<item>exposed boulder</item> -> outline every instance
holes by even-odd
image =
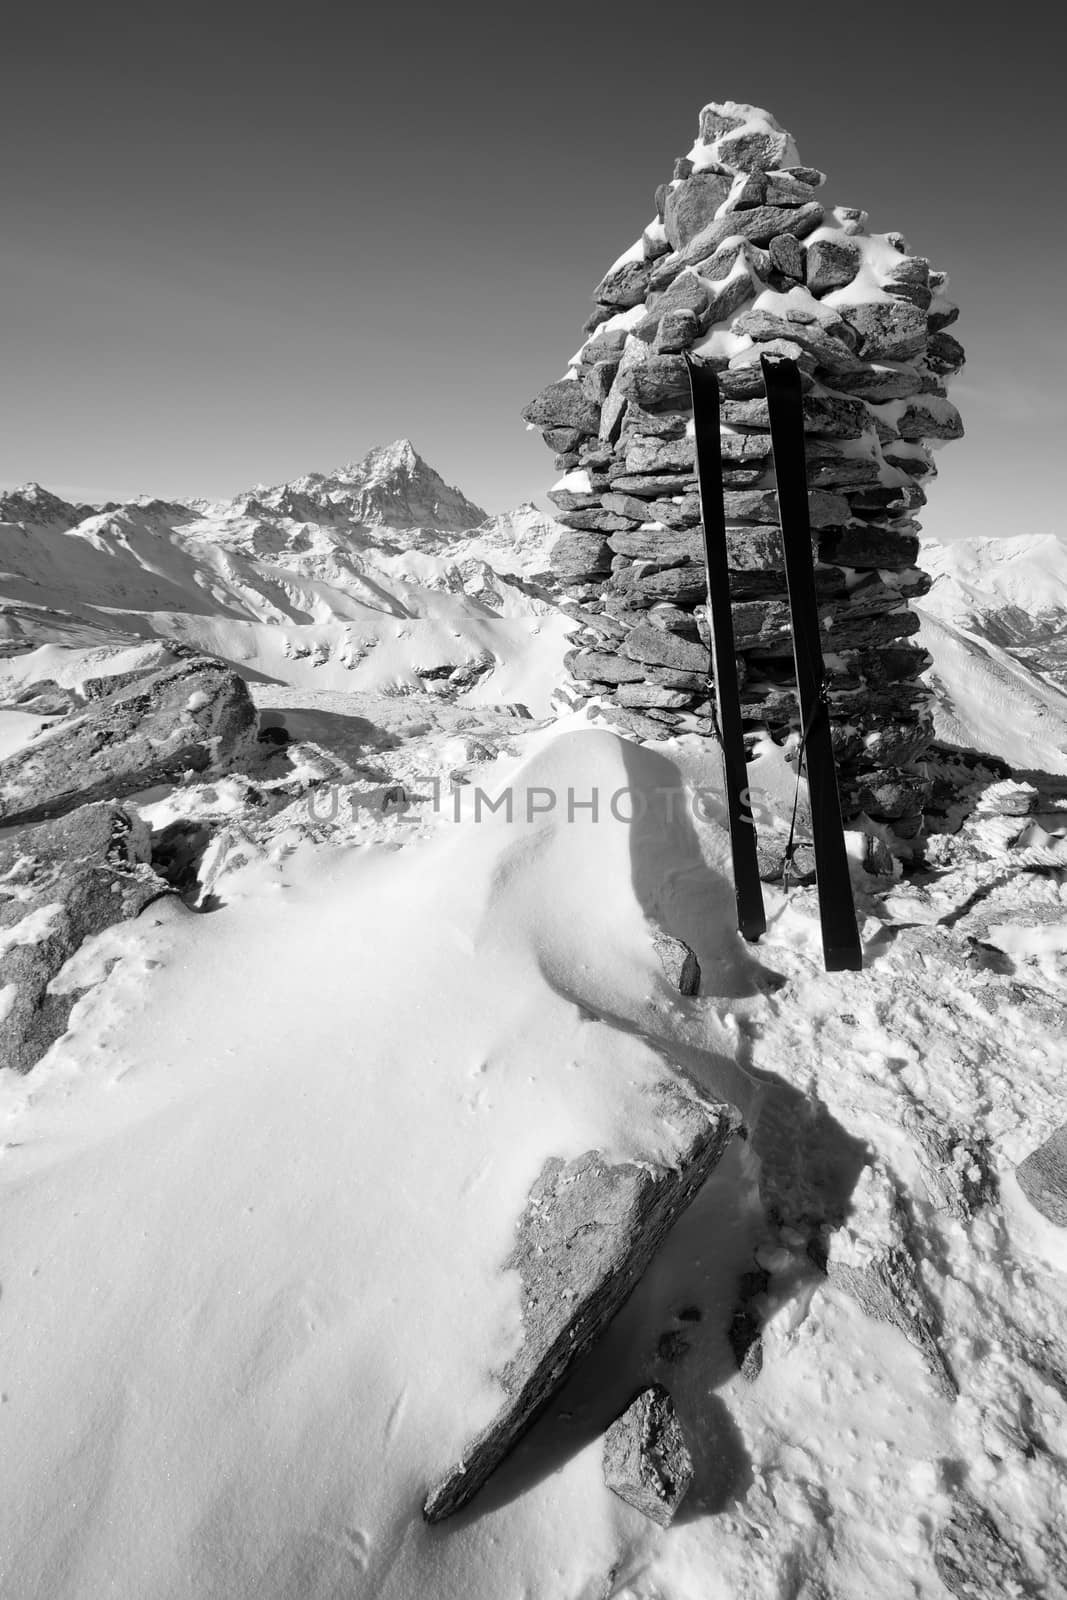
[[[605,1434],[603,1458],[604,1482],[616,1495],[662,1527],[669,1526],[693,1479],[693,1464],[671,1396],[662,1384],[653,1384],[641,1392]]]
[[[955,1498],[950,1515],[938,1530],[934,1548],[934,1564],[945,1587],[956,1600],[984,1600],[990,1596],[1037,1594],[1030,1574],[1020,1555],[1000,1532],[993,1520],[968,1491],[960,1491]]]
[[[175,781],[187,771],[206,772],[221,769],[255,745],[256,712],[244,680],[227,665],[207,657],[194,656],[142,678],[89,705],[80,715],[68,716],[0,764],[0,820],[5,825],[43,820],[98,800],[121,798],[158,783]]]
[[[65,1029],[79,992],[51,988],[52,982],[86,939],[119,921],[135,916],[149,903],[169,892],[167,884],[151,870],[151,832],[135,815],[117,804],[101,802],[82,807],[59,819],[0,835],[0,876],[6,892],[0,900],[0,1064],[19,1072],[29,1071]]]
[[[468,1502],[510,1450],[627,1298],[668,1230],[695,1196],[721,1157],[741,1120],[735,1109],[709,1101],[686,1079],[664,1081],[655,1092],[664,1123],[674,1131],[677,1152],[669,1166],[658,1155],[641,1162],[610,1163],[595,1149],[569,1162],[554,1158],[545,1164],[518,1224],[515,1248],[502,1266],[520,1274],[523,1336],[520,1348],[497,1376],[505,1397],[495,1418],[466,1445],[458,1462],[430,1489],[423,1511],[428,1521],[440,1521]]]
[[[1040,1213],[1058,1226],[1067,1227],[1067,1124],[1064,1124],[1016,1167],[1016,1177],[1025,1195]]]
[[[667,193],[664,206],[664,225],[670,245],[676,250],[683,248],[693,237],[714,220],[716,212],[730,192],[731,182],[729,175],[711,172],[703,172],[686,178]]]

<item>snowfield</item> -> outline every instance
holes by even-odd
[[[0,1076],[0,1593],[39,1600],[842,1600],[1067,1594],[1067,1237],[1026,1201],[1013,1169],[1067,1119],[1063,1069],[1067,986],[1067,698],[984,632],[980,607],[950,617],[923,603],[942,736],[1005,757],[1026,778],[999,780],[982,765],[920,875],[868,878],[851,835],[864,972],[824,973],[814,888],[765,885],[769,931],[756,947],[738,939],[718,761],[701,735],[642,747],[559,705],[569,618],[538,584],[538,535],[528,514],[506,570],[501,526],[354,541],[317,522],[304,550],[282,491],[262,491],[285,558],[250,551],[249,513],[235,512],[226,544],[217,507],[153,513],[160,525],[57,528],[4,546],[9,635],[25,644],[1,661],[3,751],[23,745],[45,718],[13,704],[37,683],[72,684],[146,664],[174,636],[243,664],[264,724],[287,728],[291,770],[316,786],[267,817],[254,814],[241,774],[146,792],[135,803],[156,828],[180,818],[211,825],[199,911],[171,898],[88,942],[55,981],[80,996],[66,1033],[28,1077]],[[546,1157],[673,1151],[642,1090],[667,1067],[742,1111],[746,1126],[593,1352],[469,1509],[431,1529],[421,1517],[425,1491],[499,1402],[498,1373],[520,1337],[517,1278],[501,1271],[524,1200]],[[649,1380],[669,1386],[693,1454],[696,1478],[673,1526],[661,1530],[607,1491],[600,1472],[603,1430]],[[749,768],[764,843],[788,832],[792,769],[768,748]],[[703,971],[699,997],[683,997],[666,980],[653,941],[657,929],[689,943]],[[384,494],[388,483],[302,479],[301,494]],[[862,1291],[884,1267],[908,1278],[898,1302]]]

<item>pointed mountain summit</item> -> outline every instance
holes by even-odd
[[[95,511],[95,507],[68,502],[33,481],[0,493],[0,522],[20,524],[29,530],[43,528],[70,529]]]
[[[399,529],[423,529],[434,532],[454,534],[470,530],[485,521],[488,514],[449,484],[419,456],[409,439],[399,439],[387,445],[374,448],[361,460],[328,473],[312,473],[274,489],[257,488],[252,493],[261,506],[289,511],[312,505],[353,522]]]

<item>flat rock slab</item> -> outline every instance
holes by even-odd
[[[1048,1140],[1029,1155],[1016,1169],[1016,1177],[1024,1193],[1037,1210],[1050,1221],[1061,1227],[1067,1227],[1067,1122],[1048,1138]]]
[[[616,1495],[661,1526],[669,1526],[693,1479],[693,1463],[669,1392],[658,1383],[644,1389],[606,1432],[603,1457],[604,1482]]]
[[[519,1351],[497,1375],[505,1396],[496,1417],[464,1447],[459,1461],[430,1490],[423,1509],[427,1521],[438,1522],[466,1504],[527,1429],[629,1296],[661,1241],[715,1168],[742,1120],[736,1108],[707,1100],[694,1085],[680,1078],[658,1085],[654,1092],[662,1120],[676,1132],[677,1144],[673,1165],[658,1159],[610,1164],[600,1151],[590,1150],[569,1163],[555,1157],[545,1163],[518,1224],[515,1248],[502,1266],[520,1274],[523,1338]]]
[[[37,822],[92,802],[122,798],[160,782],[172,781],[188,770],[202,772],[219,768],[254,743],[257,715],[246,684],[230,667],[209,657],[195,656],[140,678],[93,702],[81,715],[69,716],[0,764],[0,825]]]

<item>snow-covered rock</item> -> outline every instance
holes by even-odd
[[[92,701],[87,707],[44,730],[0,764],[0,819],[6,825],[42,820],[98,800],[120,798],[191,772],[216,772],[249,752],[256,725],[256,712],[243,679],[220,662],[196,656],[122,684],[114,693]]]

